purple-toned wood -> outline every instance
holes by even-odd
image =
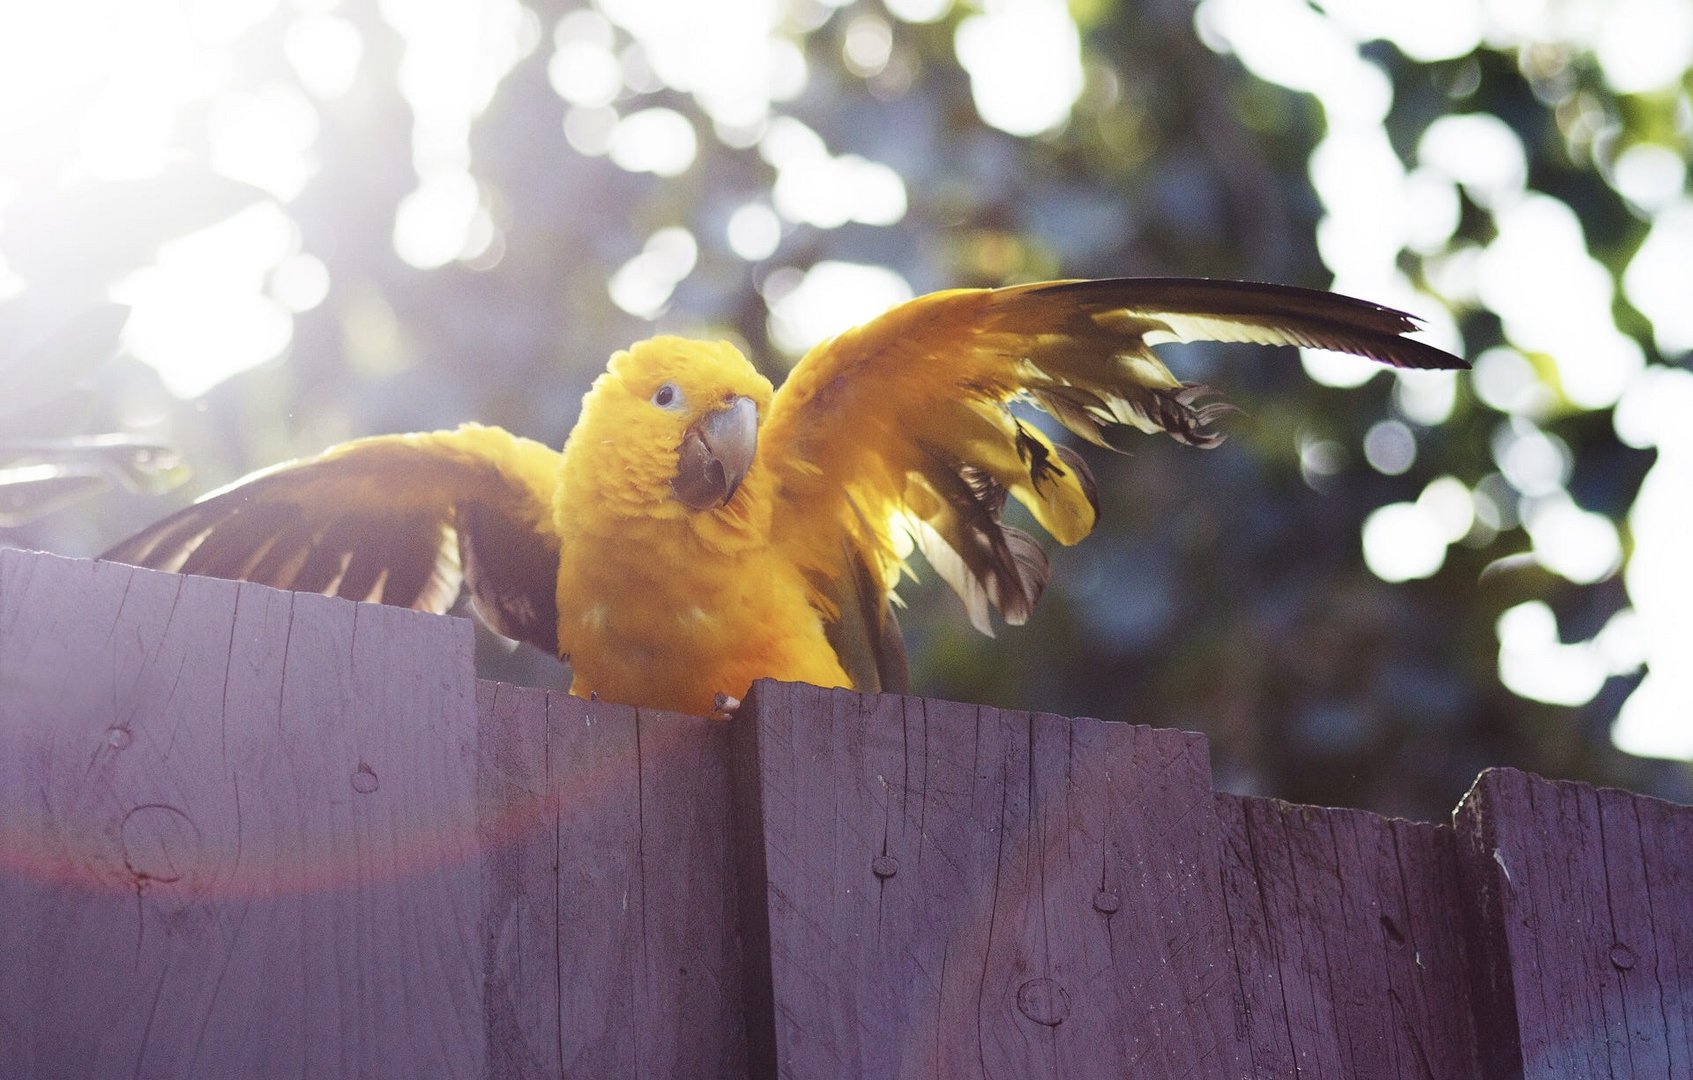
[[[763,682],[731,725],[474,681],[465,622],[206,579],[6,550],[0,553],[0,1077],[978,1076],[1693,1077],[1693,808],[1499,769],[1482,775],[1450,828],[1211,793],[1204,740],[1192,734]]]
[[[744,1072],[744,1042],[730,849],[728,730],[719,722],[500,686],[488,695],[496,722],[509,695],[529,725],[542,713],[546,742],[536,757],[530,734],[521,738],[530,756],[506,760],[526,790],[545,797],[522,812],[515,827],[502,827],[505,851],[492,855],[520,868],[489,887],[493,923],[523,927],[493,962],[511,987],[512,1025],[521,1035],[523,1067],[501,1075],[676,1077],[737,1075]]]
[[[1456,862],[1451,828],[1382,818],[1362,811],[1319,808],[1220,794],[1216,801],[1222,830],[1223,876],[1228,902],[1228,926],[1240,972],[1240,995],[1253,1075],[1352,1078],[1460,1078],[1480,1076],[1469,1006],[1467,957],[1455,900]]]
[[[635,724],[639,773],[637,846],[641,916],[630,948],[637,949],[640,1038],[635,1076],[667,1079],[686,1076],[740,1076],[745,1074],[745,1032],[733,862],[729,725],[720,721],[640,709]],[[603,706],[557,694],[568,721],[585,725]]]
[[[482,845],[485,1025],[490,1076],[520,1080],[562,1076],[561,971],[558,818],[550,786],[548,695],[543,691],[479,680],[477,687],[481,768],[479,772],[480,841]]]
[[[475,856],[475,721],[468,627],[462,622],[251,586],[8,551],[0,554],[0,863],[0,1017],[0,1074],[9,1077],[359,1076],[482,1075],[482,969],[476,933],[481,869]]]
[[[1522,1075],[1530,1080],[1593,1077],[1685,1078],[1693,1075],[1693,809],[1621,791],[1547,780],[1508,768],[1484,771],[1456,814],[1465,895],[1485,953],[1477,967],[1478,1014],[1490,1075]]]
[[[761,850],[743,860],[748,941],[769,940],[769,967],[752,966],[752,1002],[770,994],[775,1010],[753,1018],[753,1076],[1239,1077],[1246,1072],[1236,1030],[1233,969],[1225,933],[1213,802],[1204,739],[1186,733],[761,681],[735,725],[741,837]]]

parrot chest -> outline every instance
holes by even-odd
[[[561,564],[558,594],[560,651],[568,656],[574,672],[571,693],[697,714],[710,713],[717,693],[742,697],[756,678],[768,677],[830,685],[847,685],[847,679],[828,642],[799,571],[765,547],[729,554],[685,547],[609,540],[571,543]]]

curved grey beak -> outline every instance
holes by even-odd
[[[756,404],[748,397],[737,397],[730,404],[707,415],[688,429],[679,448],[678,468],[671,485],[678,500],[693,510],[711,509],[727,504],[738,489],[753,461],[757,447],[758,413]]]

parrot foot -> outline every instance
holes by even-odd
[[[720,692],[715,695],[712,710],[709,715],[709,719],[724,721],[732,720],[742,703],[739,698]]]

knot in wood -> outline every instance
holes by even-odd
[[[1016,999],[1019,1010],[1031,1020],[1045,1026],[1056,1027],[1068,1016],[1071,1006],[1070,994],[1056,981],[1045,976],[1025,981],[1018,989]]]
[[[353,789],[362,794],[374,793],[378,788],[379,784],[377,776],[368,764],[361,761],[353,775],[351,781]]]
[[[193,872],[201,858],[202,839],[200,830],[186,814],[174,807],[162,804],[146,804],[132,809],[126,813],[119,828],[125,866],[138,882],[174,883]]]
[[[1620,970],[1628,970],[1635,966],[1637,958],[1633,950],[1625,944],[1618,942],[1611,947],[1609,957],[1612,964]]]
[[[1109,890],[1101,889],[1094,894],[1093,901],[1093,907],[1099,912],[1109,915],[1119,910],[1121,901],[1118,894]]]
[[[881,879],[888,879],[895,875],[899,869],[897,859],[887,855],[881,855],[874,858],[871,863],[871,869],[874,875]]]

